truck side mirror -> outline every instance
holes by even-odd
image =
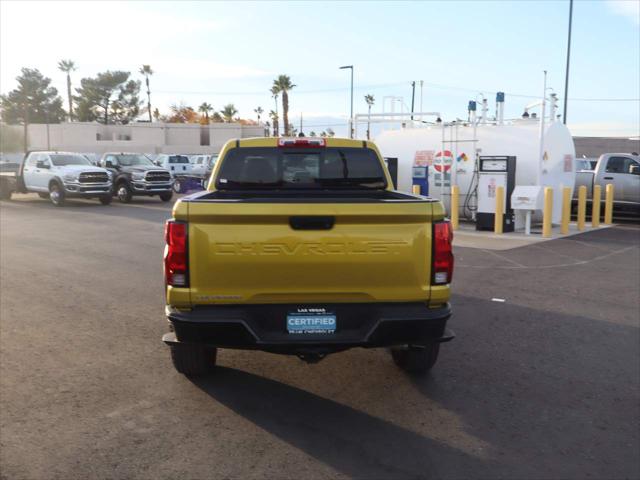
[[[116,168],[113,161],[111,160],[106,160],[105,163],[105,167],[108,168]]]
[[[49,164],[46,161],[40,160],[36,162],[36,168],[44,169],[48,169],[50,168]]]
[[[636,175],[640,175],[640,166],[638,165],[631,165],[629,169],[629,173],[632,174]]]

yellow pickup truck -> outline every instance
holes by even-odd
[[[454,337],[445,327],[451,312],[449,302],[453,263],[451,228],[440,201],[395,191],[383,159],[373,142],[332,138],[255,138],[229,141],[222,150],[206,190],[180,199],[173,208],[173,218],[166,223],[164,266],[166,289],[166,314],[171,330],[162,339],[170,348],[174,367],[185,375],[202,375],[214,370],[217,348],[253,349],[295,355],[307,362],[317,362],[328,354],[356,347],[388,347],[396,364],[408,372],[425,373],[436,363],[440,344]]]

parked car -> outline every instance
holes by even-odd
[[[168,170],[158,167],[143,154],[133,153],[123,153],[107,152],[101,158],[98,164],[113,173],[113,192],[122,203],[129,203],[134,196],[151,196],[158,195],[161,200],[165,202],[170,201],[173,195],[172,186],[173,181]]]
[[[189,156],[176,154],[175,155],[163,154],[159,154],[155,161],[156,164],[170,171],[171,175],[174,180],[173,187],[175,193],[183,193],[189,190],[200,188],[202,183],[201,177],[193,172],[194,165],[190,161]]]
[[[55,206],[63,206],[67,198],[98,198],[103,205],[111,204],[112,174],[105,169],[93,166],[87,158],[78,153],[50,151],[31,151],[26,154],[16,172],[2,172],[2,197],[9,200],[14,190],[20,193],[37,193],[42,198],[49,198]]]
[[[618,153],[608,153],[600,156],[594,170],[585,170],[576,172],[576,182],[574,192],[574,202],[578,199],[579,187],[583,185],[587,187],[587,200],[591,202],[593,194],[593,185],[601,185],[603,196],[607,184],[614,184],[614,205],[616,209],[640,214],[640,157],[634,154]]]
[[[452,311],[449,302],[453,266],[452,231],[440,200],[396,192],[382,158],[372,142],[330,138],[260,138],[229,141],[224,147],[210,189],[178,200],[165,229],[165,254],[166,314],[172,331],[162,338],[169,345],[174,366],[181,374],[196,375],[212,372],[218,348],[254,349],[296,355],[306,362],[317,362],[327,354],[355,347],[388,347],[397,366],[412,373],[424,373],[436,363],[441,343],[453,339],[453,334],[445,328]]]
[[[194,155],[190,158],[193,165],[193,174],[201,178],[201,184],[203,189],[205,189],[210,177],[218,157],[218,154],[212,155]]]
[[[155,160],[155,164],[169,171],[172,176],[181,175],[189,175],[192,173],[193,167],[187,155],[169,154],[159,154]]]

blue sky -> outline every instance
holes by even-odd
[[[338,66],[355,64],[355,111],[365,113],[364,93],[376,96],[374,111],[381,111],[383,96],[402,96],[408,106],[411,100],[411,80],[423,81],[423,110],[442,112],[445,119],[465,118],[467,101],[483,91],[493,108],[495,90],[507,92],[506,117],[520,116],[523,106],[542,91],[542,70],[549,71],[549,85],[563,97],[568,13],[568,1],[366,2],[116,2],[102,3],[94,2],[17,2],[4,0],[0,4],[0,91],[5,93],[15,87],[14,79],[22,66],[39,68],[65,95],[65,76],[55,68],[59,58],[72,58],[79,66],[73,81],[107,69],[136,71],[142,63],[150,63],[156,72],[152,79],[152,102],[162,110],[179,101],[195,107],[206,100],[217,109],[234,102],[243,117],[254,117],[253,109],[260,104],[266,111],[275,107],[268,91],[274,76],[284,72],[298,85],[291,93],[291,117],[297,122],[301,111],[309,128],[319,131],[329,125],[339,133],[344,132],[349,102],[349,74]],[[605,102],[578,99],[640,99],[640,13],[638,0],[606,1],[575,1],[570,89],[569,124],[574,134],[639,135],[640,103],[632,101]],[[418,109],[420,93],[415,94]]]

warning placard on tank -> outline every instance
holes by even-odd
[[[434,154],[435,152],[432,150],[422,150],[415,152],[414,161],[414,167],[420,167],[431,166],[433,162]]]

